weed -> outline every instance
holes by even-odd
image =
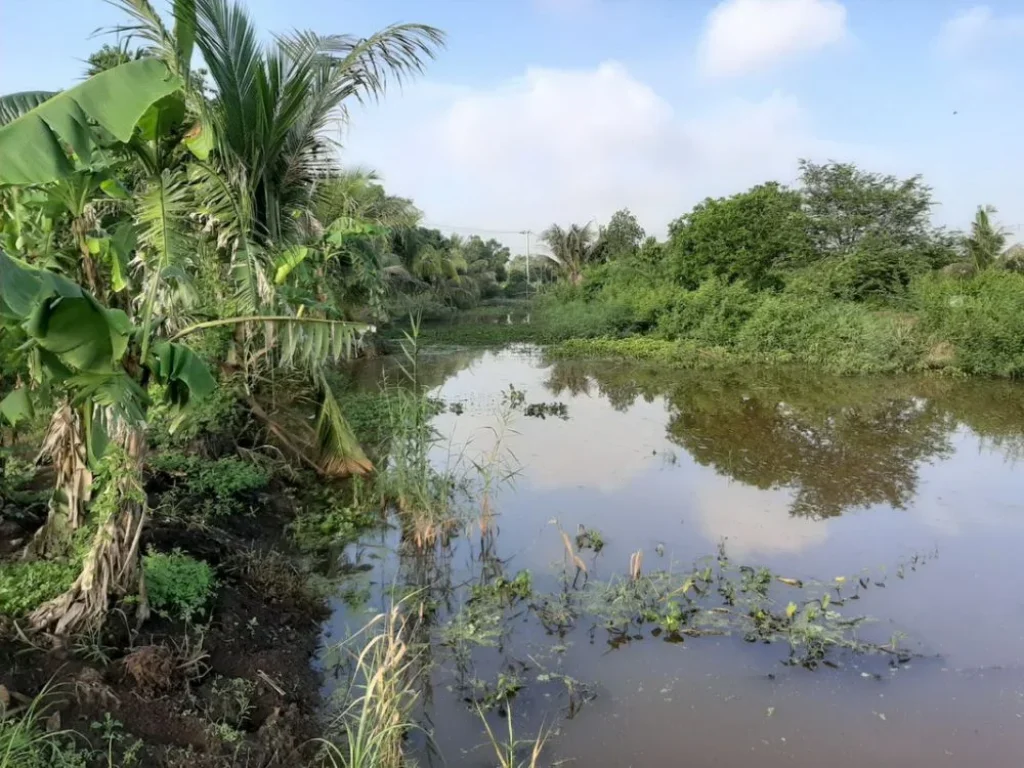
[[[76,748],[70,740],[68,731],[49,729],[46,725],[49,697],[59,692],[56,687],[48,686],[27,704],[9,709],[0,706],[0,768],[86,768],[88,757],[87,753]]]
[[[399,605],[395,605],[390,612],[376,616],[344,644],[347,649],[361,642],[361,648],[354,651],[354,667],[350,688],[345,691],[343,700],[349,701],[332,725],[336,738],[322,740],[326,761],[336,768],[399,768],[404,765],[403,744],[406,733],[412,728],[411,711],[417,697],[411,677],[414,659],[412,651],[404,639],[406,623],[400,612]]]
[[[79,563],[53,560],[0,563],[0,615],[16,618],[26,615],[43,603],[58,596],[70,588],[80,570]]]
[[[335,546],[342,547],[356,540],[367,531],[381,523],[379,493],[370,483],[358,477],[354,477],[343,488],[327,485],[311,487],[303,496],[300,503],[302,510],[289,527],[298,546],[308,551],[319,551]]]
[[[216,519],[247,512],[254,505],[255,494],[268,486],[270,474],[258,465],[235,456],[224,457],[213,461],[176,451],[169,451],[155,456],[149,462],[149,468],[171,481],[171,488],[162,495],[163,503],[184,511],[190,516],[202,519]]]
[[[251,548],[233,554],[228,560],[225,567],[226,571],[242,579],[257,593],[271,600],[295,606],[312,608],[320,604],[321,599],[310,586],[308,576],[297,568],[290,558],[274,550],[262,550]]]
[[[576,537],[576,547],[580,550],[589,549],[598,554],[605,547],[605,542],[602,533],[598,530],[594,528],[586,528],[582,525],[579,525]]]
[[[146,590],[150,607],[165,616],[189,622],[202,613],[215,591],[216,585],[213,568],[203,561],[197,560],[175,548],[171,553],[149,552],[143,559]]]
[[[431,451],[439,443],[439,436],[430,421],[437,411],[437,406],[426,394],[426,389],[419,381],[419,322],[414,320],[401,345],[402,357],[399,368],[406,381],[393,385],[385,379],[383,389],[387,404],[391,436],[387,466],[378,474],[377,487],[383,501],[395,508],[401,517],[404,531],[415,546],[421,549],[432,545],[452,530],[457,522],[453,502],[456,481],[453,473],[436,470],[431,461]]]
[[[555,402],[545,403],[541,402],[539,403],[532,403],[526,406],[523,412],[525,416],[545,419],[549,416],[564,420],[568,420],[568,408],[563,402]]]
[[[117,649],[106,645],[103,641],[102,628],[94,628],[80,633],[73,638],[71,647],[74,654],[79,658],[100,666],[107,666],[111,660],[111,655]]]
[[[115,768],[114,756],[115,752],[115,746],[119,747],[120,757],[118,768],[129,768],[140,765],[140,758],[139,754],[143,746],[143,741],[136,739],[127,745],[127,737],[123,730],[123,724],[119,721],[114,719],[108,711],[101,722],[92,722],[89,727],[98,733],[101,739],[106,745],[105,756],[107,768]]]
[[[486,584],[474,585],[471,591],[471,600],[510,605],[517,600],[528,600],[533,594],[531,574],[529,570],[520,570],[511,581],[502,576],[498,576]]]
[[[490,726],[483,711],[478,709],[479,716],[485,728],[489,742],[494,750],[500,768],[538,768],[541,753],[549,735],[542,726],[536,739],[525,741],[516,738],[514,734],[512,714],[510,710],[506,717],[508,730],[507,741],[502,742],[498,740]],[[520,755],[524,747],[529,747],[529,753],[521,759]]]

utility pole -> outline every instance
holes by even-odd
[[[529,293],[530,283],[530,237],[533,231],[529,230],[524,230],[519,233],[526,236],[526,272],[528,291]]]

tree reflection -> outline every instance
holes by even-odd
[[[788,401],[735,391],[709,408],[684,392],[672,399],[673,414],[668,425],[670,439],[686,449],[695,460],[737,480],[762,489],[793,488],[795,495],[792,514],[820,518],[838,515],[850,508],[883,504],[902,509],[916,494],[919,464],[949,455],[950,422],[935,405],[908,397],[881,400],[877,403],[834,406],[826,409],[810,408],[798,399]]]
[[[482,348],[477,349],[462,349],[441,353],[421,352],[417,359],[417,376],[421,385],[431,389],[441,386],[446,380],[469,367],[487,351]],[[356,390],[372,391],[379,387],[385,375],[391,383],[402,384],[404,377],[399,366],[403,361],[401,354],[360,358],[345,366],[344,370]]]
[[[618,410],[627,410],[639,399],[663,398],[668,412],[668,439],[685,449],[696,462],[743,483],[762,489],[792,489],[794,496],[792,514],[815,518],[835,517],[846,510],[881,504],[903,509],[916,495],[921,465],[948,457],[952,452],[951,436],[958,426],[966,426],[979,435],[985,445],[1012,459],[1024,455],[1024,399],[1019,385],[1005,382],[958,381],[917,378],[835,378],[792,369],[721,371],[669,371],[650,366],[614,364],[598,361],[555,361],[547,382],[552,391],[573,390],[569,383],[586,381]]]

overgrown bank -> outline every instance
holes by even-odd
[[[140,543],[150,619],[137,623],[135,595],[121,595],[104,623],[59,639],[29,631],[26,618],[41,604],[65,591],[76,577],[91,530],[87,527],[72,552],[46,560],[21,560],[22,552],[45,518],[48,492],[35,490],[45,475],[22,458],[20,445],[5,449],[0,564],[0,762],[4,768],[63,768],[157,766],[319,765],[320,738],[332,739],[332,718],[323,705],[313,661],[319,647],[329,583],[309,569],[317,547],[301,550],[299,533],[344,512],[351,490],[322,484],[315,476],[292,468],[251,440],[259,433],[223,431],[154,445],[145,471],[145,489],[152,516]],[[364,515],[350,524],[366,526],[377,519]],[[317,540],[345,538],[332,529]]]
[[[864,172],[852,165],[802,163],[800,187],[792,189],[770,182],[727,198],[706,200],[670,224],[666,242],[648,238],[628,211],[616,213],[606,228],[552,227],[543,236],[562,271],[559,282],[541,287],[532,304],[505,312],[502,307],[471,311],[451,325],[430,328],[425,337],[444,343],[498,343],[521,341],[552,345],[553,356],[610,356],[692,367],[746,364],[801,364],[835,373],[885,373],[936,370],[972,375],[1018,378],[1024,374],[1024,283],[1020,246],[1006,247],[1007,237],[990,216],[992,209],[980,208],[968,234],[949,232],[931,224],[932,192],[918,177],[903,179]]]

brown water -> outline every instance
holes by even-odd
[[[517,738],[529,739],[544,725],[555,730],[544,751],[544,766],[571,759],[578,766],[890,766],[1024,766],[1024,490],[1024,387],[1004,383],[892,378],[835,379],[794,371],[675,372],[597,361],[546,363],[534,349],[461,353],[424,358],[422,372],[445,402],[462,404],[462,414],[442,413],[435,422],[446,443],[435,452],[440,465],[487,454],[508,385],[526,392],[526,402],[559,401],[567,405],[569,419],[514,417],[504,444],[522,467],[513,485],[496,493],[497,534],[485,542],[475,527],[429,558],[397,558],[395,532],[365,542],[347,554],[373,566],[364,583],[370,606],[360,610],[340,599],[326,633],[336,640],[384,603],[391,584],[429,586],[440,607],[422,636],[435,639],[421,715],[434,740],[430,749],[419,738],[420,764],[494,765],[478,715],[461,698],[457,664],[436,641],[441,628],[467,597],[463,585],[478,578],[482,564],[501,562],[507,575],[529,568],[537,592],[558,590],[565,551],[553,520],[572,533],[581,524],[601,530],[607,544],[601,553],[584,555],[592,584],[626,572],[631,552],[643,549],[645,569],[687,567],[725,542],[730,558],[805,580],[869,573],[872,586],[842,612],[874,617],[866,633],[880,640],[898,632],[916,656],[902,665],[885,656],[837,655],[837,668],[785,666],[785,645],[750,644],[737,637],[688,638],[678,645],[652,637],[614,646],[598,622],[581,619],[565,638],[549,635],[526,606],[515,612],[498,647],[475,649],[468,663],[471,675],[490,682],[511,669],[527,684],[511,702]],[[587,684],[593,696],[576,712],[563,684],[544,677],[554,671]],[[379,377],[379,362],[355,372],[369,385]],[[500,730],[505,722],[492,712],[489,720]]]

